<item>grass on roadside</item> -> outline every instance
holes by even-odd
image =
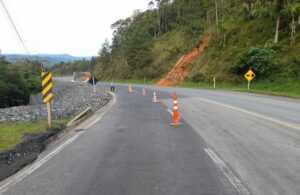
[[[281,83],[277,82],[261,81],[254,81],[256,80],[252,81],[250,87],[250,91],[248,91],[247,86],[247,82],[241,83],[227,83],[223,82],[219,83],[217,81],[216,86],[216,90],[222,90],[235,91],[255,93],[274,95],[279,96],[283,96],[296,98],[300,98],[300,82],[298,81],[285,81]],[[180,87],[201,89],[199,88],[206,89],[214,89],[213,87],[213,83],[203,82],[184,82],[184,83],[179,86]],[[144,84],[151,85],[155,83],[159,80],[146,80],[144,83],[144,80],[136,80],[133,79],[129,80],[114,80],[115,83],[134,84]],[[112,81],[100,81],[105,83],[109,83]]]
[[[42,121],[32,122],[24,122],[16,123],[8,122],[0,123],[0,152],[6,151],[7,150],[13,147],[22,141],[23,137],[26,133],[41,133],[47,131],[47,120],[40,120]],[[58,120],[53,121],[53,128],[58,127],[65,124],[69,121],[69,117],[64,119]]]
[[[244,84],[223,83],[216,83],[216,90],[222,90],[237,91],[255,93],[267,94],[281,96],[285,96],[289,97],[300,98],[300,83],[298,82],[293,82],[275,83],[263,81],[259,82],[252,81],[250,87],[250,91],[248,91],[247,86],[247,82],[243,83]],[[198,83],[190,82],[186,82],[179,86],[182,86],[180,87],[192,88],[196,88],[213,89],[213,83],[208,83],[202,82]]]

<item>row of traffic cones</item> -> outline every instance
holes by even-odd
[[[173,122],[170,124],[176,126],[183,124],[181,122],[180,124],[179,117],[178,104],[178,100],[176,92],[174,92],[173,95]],[[157,103],[158,101],[157,96],[155,90],[153,93],[152,101],[153,103]],[[131,93],[133,92],[132,85],[128,85],[128,92]],[[145,96],[146,96],[146,91],[144,87],[142,90],[142,95]]]
[[[156,93],[154,90],[153,95],[152,102],[155,103],[157,103],[158,102]],[[128,92],[130,93],[134,92],[133,91],[132,85],[128,85]],[[145,96],[146,96],[146,91],[144,87],[142,90],[142,95]]]

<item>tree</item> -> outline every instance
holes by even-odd
[[[285,4],[284,0],[276,0],[274,14],[275,12],[276,18],[276,28],[275,32],[274,43],[278,43],[279,35],[280,21],[282,12],[284,9],[284,2]]]

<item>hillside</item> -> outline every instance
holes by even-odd
[[[215,77],[222,82],[238,83],[244,81],[243,74],[250,68],[256,72],[256,81],[293,82],[299,83],[300,73],[300,45],[299,20],[300,4],[289,1],[238,1],[228,0],[204,1],[192,0],[186,1],[182,0],[166,1],[149,2],[149,10],[142,12],[137,12],[132,16],[118,21],[112,25],[114,38],[111,43],[107,41],[103,44],[98,56],[95,60],[94,70],[97,75],[103,79],[158,79],[167,75],[181,57],[197,48],[203,37],[210,37],[211,40],[203,54],[191,62],[185,64],[186,73],[184,81],[201,82],[210,82]]]
[[[99,55],[92,58],[90,63],[77,63],[61,64],[55,67],[55,73],[63,74],[78,70],[83,71],[91,71],[101,80],[136,80],[159,81],[157,85],[184,85],[188,83],[197,84],[207,84],[211,85],[213,78],[216,78],[219,88],[221,83],[227,86],[245,84],[246,80],[243,75],[251,68],[256,74],[254,81],[261,91],[287,92],[300,96],[300,3],[294,1],[282,0],[267,1],[259,0],[213,0],[161,0],[159,1],[150,1],[148,10],[142,12],[138,10],[131,16],[117,21],[111,25],[113,32],[113,37],[111,41],[107,40],[103,43],[99,51]],[[206,40],[210,41],[199,51],[199,45]]]
[[[51,66],[55,64],[57,64],[61,62],[67,62],[81,60],[83,59],[90,60],[90,57],[77,57],[66,54],[40,54],[36,55],[32,55],[32,59],[30,60],[42,62],[47,66]],[[27,55],[17,54],[4,54],[4,55],[6,59],[7,60],[12,63],[16,63],[17,61],[24,60],[29,60]]]

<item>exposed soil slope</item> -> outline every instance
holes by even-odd
[[[185,66],[189,63],[193,63],[196,58],[197,57],[203,53],[205,48],[208,44],[210,41],[210,37],[205,37],[200,43],[199,47],[194,49],[194,50],[189,53],[184,55],[180,58],[172,69],[167,75],[167,76],[163,78],[158,82],[154,85],[161,86],[175,86],[182,83],[187,74],[187,71]]]

